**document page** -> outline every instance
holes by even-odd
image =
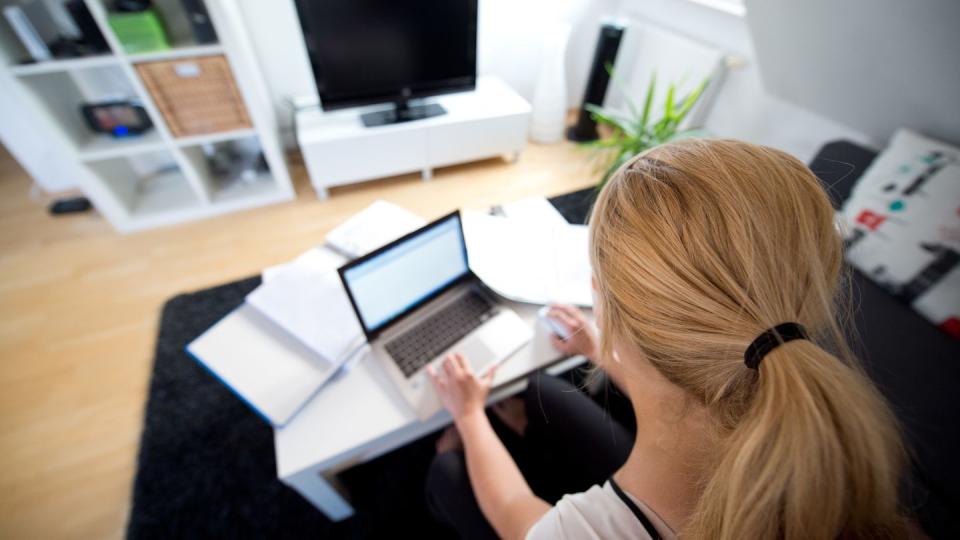
[[[477,212],[464,212],[463,219],[470,269],[497,293],[514,300],[538,304],[565,303],[586,307],[592,306],[591,277],[586,226],[553,223],[541,224],[528,220],[488,215]]]

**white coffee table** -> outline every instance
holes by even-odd
[[[353,509],[335,475],[340,471],[375,458],[450,423],[450,416],[444,411],[425,421],[420,421],[376,363],[364,356],[347,372],[341,375],[315,396],[289,424],[274,430],[277,476],[334,521],[351,517]],[[509,303],[517,313],[535,329],[534,339],[512,356],[498,369],[494,383],[496,387],[490,398],[491,403],[525,389],[527,375],[545,366],[550,373],[558,373],[584,363],[584,357],[562,358],[549,342],[548,331],[537,320],[538,305]]]

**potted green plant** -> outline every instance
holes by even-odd
[[[587,109],[600,126],[606,126],[611,134],[598,140],[580,144],[582,147],[595,151],[598,161],[598,173],[602,174],[598,187],[602,187],[616,170],[629,159],[650,148],[676,139],[695,135],[699,132],[699,128],[679,130],[680,124],[700,98],[709,82],[706,78],[692,91],[681,99],[677,99],[677,85],[672,83],[668,86],[662,116],[657,119],[652,118],[653,114],[652,107],[656,91],[656,74],[654,73],[647,88],[642,110],[639,110],[629,96],[625,95],[629,116],[624,116],[595,105],[587,104]]]

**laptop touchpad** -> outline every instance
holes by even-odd
[[[465,356],[476,373],[481,374],[482,370],[494,362],[498,360],[493,350],[476,334],[469,337],[454,348],[453,351],[461,353]]]

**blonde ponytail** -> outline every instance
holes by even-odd
[[[616,340],[628,340],[655,368],[709,411],[716,437],[709,477],[702,479],[700,500],[681,536],[692,538],[750,539],[757,538],[817,539],[901,537],[905,529],[897,507],[897,492],[905,457],[896,422],[884,400],[847,351],[835,313],[842,262],[840,237],[834,227],[832,206],[815,177],[801,162],[782,152],[737,141],[692,139],[658,147],[625,164],[600,192],[591,217],[591,256],[596,279],[598,324],[602,327],[601,356],[609,355]],[[756,370],[744,366],[744,351],[761,332],[783,322],[799,322],[811,332],[810,339],[787,342],[769,352]]]
[[[850,538],[898,538],[904,535],[895,496],[903,460],[895,421],[879,395],[863,375],[809,341],[795,341],[783,345],[769,353],[760,365],[755,397],[735,427],[724,440],[714,474],[706,484],[697,510],[684,535],[691,538],[762,538],[817,539]]]

